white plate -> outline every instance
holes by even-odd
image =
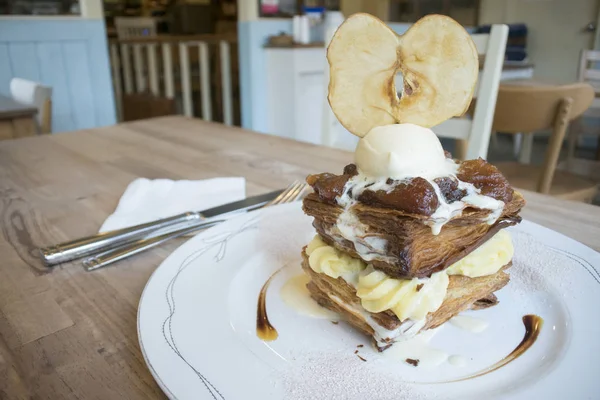
[[[489,321],[490,327],[478,335],[445,325],[431,342],[432,346],[466,357],[468,364],[460,368],[447,363],[433,369],[417,368],[382,357],[370,347],[368,340],[345,324],[301,316],[284,304],[278,292],[287,278],[300,272],[300,250],[315,235],[309,218],[303,214],[298,204],[289,204],[247,214],[205,231],[188,241],[167,258],[151,277],[142,295],[138,315],[138,331],[141,348],[151,372],[165,393],[172,399],[299,399],[303,398],[388,399],[446,398],[453,399],[509,398],[514,399],[598,399],[600,393],[600,254],[585,246],[556,232],[526,221],[511,229],[516,251],[509,285],[497,293],[501,302],[496,307],[471,313]],[[539,314],[545,321],[539,338],[525,354],[499,370],[477,378],[455,383],[438,383],[471,374],[493,364],[511,352],[523,337],[524,329],[521,318],[526,314]],[[263,342],[256,335],[256,312],[258,293],[270,275],[285,266],[273,281],[266,296],[269,316],[280,337],[273,342]],[[358,344],[365,344],[359,352],[368,362],[362,362],[353,354]]]

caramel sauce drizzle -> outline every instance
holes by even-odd
[[[264,341],[275,341],[278,337],[278,333],[274,326],[270,323],[267,312],[266,305],[266,296],[268,288],[272,280],[280,270],[275,271],[263,285],[259,294],[257,308],[256,331],[257,336]]]
[[[543,325],[543,319],[536,315],[525,315],[522,319],[526,330],[523,339],[515,349],[508,355],[496,363],[472,375],[454,380],[441,382],[442,383],[450,383],[464,381],[482,376],[497,370],[518,358],[534,344],[538,337]]]

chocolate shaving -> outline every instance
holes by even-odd
[[[357,345],[358,348],[361,348],[365,346],[362,344]]]
[[[367,360],[362,357],[361,356],[357,354],[357,357],[363,361],[366,362]]]
[[[414,359],[410,359],[408,358],[404,361],[407,363],[412,365],[416,367],[419,365],[420,360]]]
[[[423,288],[424,284],[418,284],[416,287],[416,292],[418,292]]]
[[[339,322],[340,321],[330,321],[332,324],[337,325]]]

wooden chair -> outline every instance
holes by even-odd
[[[451,119],[433,128],[434,132],[441,137],[457,139],[457,148],[454,153],[455,157],[460,159],[487,158],[489,144],[500,79],[503,67],[506,44],[509,29],[507,25],[492,25],[491,29],[489,34],[473,34],[472,38],[475,43],[479,55],[485,57],[483,67],[479,74],[478,86],[475,91],[477,100],[472,111],[472,118],[464,117]]]
[[[176,114],[176,108],[175,99],[157,96],[149,92],[139,93],[127,94],[123,96],[123,121],[127,122],[137,120],[152,118],[163,116],[174,115]]]
[[[563,171],[555,171],[559,155],[569,122],[582,114],[590,105],[594,98],[594,89],[586,83],[576,83],[571,85],[557,86],[516,86],[502,85],[499,90],[493,126],[494,130],[513,134],[552,129],[550,138],[543,166],[537,166],[512,162],[496,164],[512,185],[518,188],[534,191],[567,199],[591,202],[598,188],[595,183],[582,177]]]
[[[52,132],[52,104],[51,100],[52,92],[52,88],[39,83],[19,78],[13,78],[10,83],[10,87],[11,95],[16,102],[33,106],[38,110],[36,117],[39,132],[45,134]]]

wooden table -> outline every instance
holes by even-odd
[[[326,171],[339,172],[352,158],[351,153],[181,117],[167,117],[105,128],[0,142],[0,211],[2,234],[0,238],[0,398],[13,399],[37,398],[52,399],[73,398],[86,399],[155,399],[164,397],[145,366],[137,341],[136,315],[139,298],[149,276],[167,255],[183,242],[174,242],[107,268],[87,274],[77,262],[48,269],[40,264],[35,251],[37,247],[92,234],[114,209],[127,184],[136,177],[183,179],[200,179],[221,176],[245,176],[249,195],[283,187],[295,179],[302,179],[309,173]],[[561,201],[533,193],[524,193],[529,203],[523,214],[527,218],[564,233],[600,250],[600,207]]]
[[[37,130],[34,118],[37,112],[36,108],[29,105],[22,104],[15,101],[10,98],[0,95],[0,140],[32,136],[36,134]]]

